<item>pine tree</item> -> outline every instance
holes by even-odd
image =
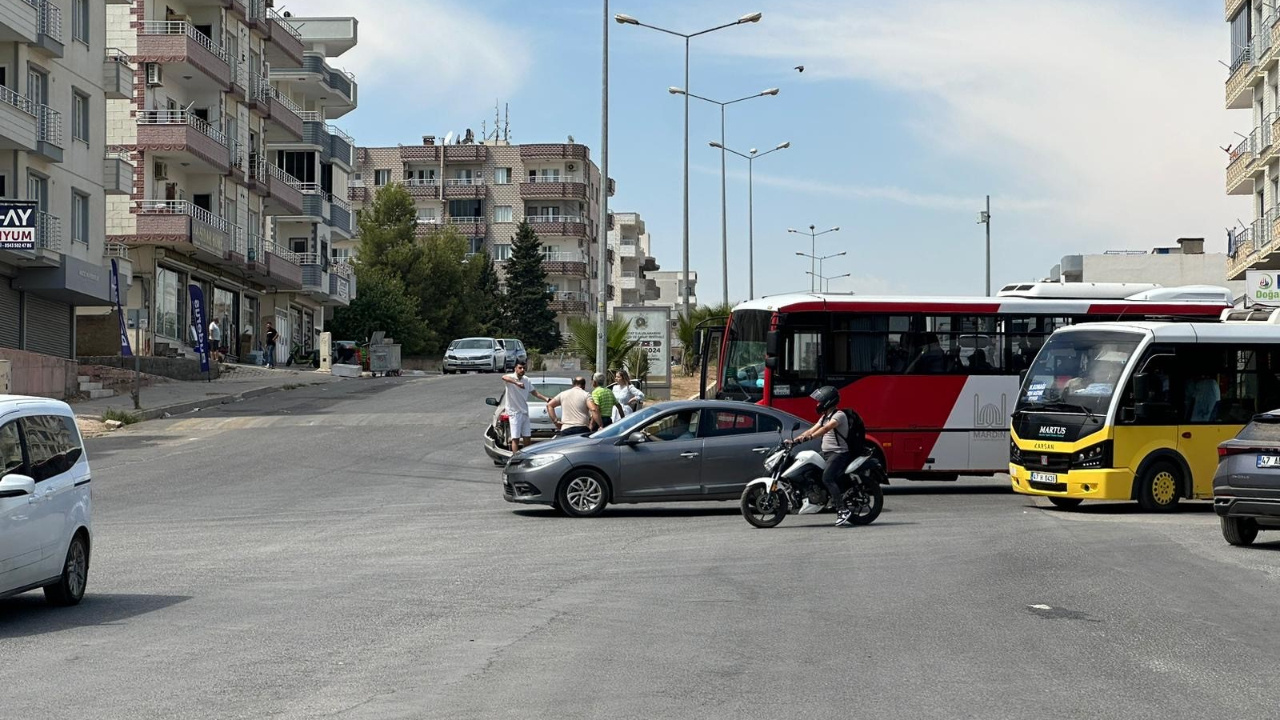
[[[368,208],[359,213],[358,222],[360,237],[360,245],[357,255],[360,263],[394,272],[398,270],[387,255],[395,250],[414,243],[414,232],[416,224],[416,211],[413,200],[403,186],[398,183],[392,183],[378,189]]]
[[[502,337],[508,335],[505,313],[505,298],[500,285],[498,273],[491,257],[487,252],[482,252],[468,260],[468,291],[472,299],[469,304],[475,310],[474,318],[478,328],[474,334],[483,336]]]
[[[544,353],[553,351],[560,346],[561,340],[555,313],[550,307],[551,294],[547,289],[546,274],[542,266],[542,243],[527,222],[520,222],[511,247],[511,256],[507,263],[506,317],[509,323],[508,329],[528,346]]]

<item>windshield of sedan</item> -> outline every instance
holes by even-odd
[[[639,427],[653,418],[659,411],[659,406],[652,406],[634,413],[619,421],[591,435],[592,438],[614,438],[626,436]]]
[[[492,349],[494,346],[493,340],[482,339],[470,339],[458,341],[452,349],[459,350]]]
[[[764,367],[766,351],[766,339],[772,315],[768,310],[745,310],[732,313],[726,352],[721,364],[723,374],[720,380],[721,395],[730,399],[757,400],[763,397],[764,381]]]
[[[1140,335],[1128,332],[1084,330],[1054,334],[1039,352],[1023,383],[1016,409],[1020,411],[1040,411],[1085,414],[1106,414],[1124,369],[1132,357],[1141,339]]]

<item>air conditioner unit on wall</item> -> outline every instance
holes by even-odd
[[[575,162],[567,162],[566,165],[566,170],[570,172],[576,171],[577,167]]]
[[[162,84],[162,69],[160,63],[146,63],[146,81],[148,86],[158,86]]]

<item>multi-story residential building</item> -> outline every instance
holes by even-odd
[[[1250,110],[1252,131],[1230,152],[1226,172],[1226,190],[1229,195],[1243,195],[1252,197],[1252,220],[1248,225],[1229,232],[1227,274],[1230,279],[1243,279],[1246,269],[1280,269],[1280,248],[1276,242],[1280,235],[1280,127],[1280,35],[1280,15],[1274,3],[1261,0],[1225,0],[1226,16],[1230,26],[1231,61],[1225,96],[1227,109]]]
[[[468,239],[470,253],[489,252],[500,268],[508,258],[518,222],[526,219],[543,242],[544,266],[562,334],[570,317],[595,318],[594,293],[597,263],[600,174],[585,145],[573,143],[512,145],[502,140],[471,141],[470,130],[464,142],[438,145],[434,136],[424,136],[422,144],[393,147],[365,147],[357,149],[357,173],[351,188],[352,203],[358,212],[381,186],[402,182],[416,203],[419,233],[424,235],[442,224],[450,225]],[[351,255],[356,247],[355,240],[337,245],[339,256]]]
[[[613,213],[613,226],[608,232],[608,242],[614,258],[611,264],[613,285],[617,288],[617,299],[608,301],[608,311],[611,317],[615,306],[637,306],[659,298],[659,289],[656,282],[646,274],[659,270],[659,266],[651,253],[650,236],[646,231],[644,221],[637,212]]]
[[[657,298],[648,302],[648,304],[664,305],[673,308],[673,316],[681,312],[683,308],[682,291],[684,287],[682,270],[648,272],[646,276],[656,284],[658,292]],[[689,305],[697,306],[696,286],[698,278],[696,270],[689,270]]]
[[[23,365],[24,354],[13,350],[70,358],[76,357],[75,308],[108,302],[110,265],[103,233],[107,193],[130,192],[115,159],[106,153],[105,100],[132,92],[132,75],[121,57],[107,49],[103,2],[87,0],[7,0],[0,4],[0,198],[36,201],[36,249],[0,251],[0,355]],[[123,271],[127,281],[129,270],[125,261]]]
[[[1116,250],[1095,254],[1081,254],[1064,256],[1059,264],[1052,268],[1044,281],[1070,283],[1080,282],[1097,283],[1152,283],[1168,287],[1195,285],[1209,285],[1230,288],[1238,297],[1244,294],[1244,283],[1240,281],[1227,281],[1227,255],[1220,253],[1204,253],[1204,238],[1179,238],[1176,246],[1156,247],[1149,251],[1133,250]]]
[[[348,304],[352,292],[349,267],[331,265],[326,244],[351,232],[344,187],[353,144],[323,121],[355,108],[356,90],[351,77],[329,67],[324,57],[340,54],[357,41],[354,18],[285,18],[264,0],[135,0],[107,5],[109,43],[134,62],[131,91],[108,103],[109,149],[132,162],[133,173],[127,195],[111,199],[107,221],[107,239],[127,246],[136,280],[128,301],[136,345],[145,353],[172,353],[191,345],[189,285],[202,287],[210,318],[219,320],[230,356],[248,359],[260,348],[262,328],[271,321],[280,334],[283,353],[295,342],[311,348],[323,323],[323,306]]]

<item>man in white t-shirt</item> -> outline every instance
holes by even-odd
[[[525,375],[526,366],[523,362],[517,361],[514,374],[503,376],[503,381],[509,384],[505,394],[506,400],[505,405],[509,420],[509,432],[510,448],[513,453],[517,452],[521,447],[528,444],[531,437],[531,430],[529,418],[528,398],[531,395],[540,399],[544,402],[549,402],[549,398],[537,391],[534,381]]]

